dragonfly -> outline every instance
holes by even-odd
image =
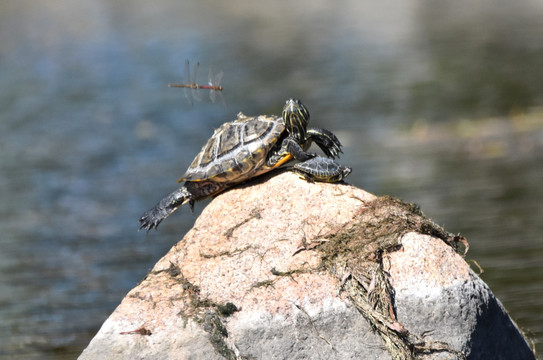
[[[119,334],[125,335],[130,334],[149,335],[153,334],[152,333],[151,331],[147,329],[142,326],[142,327],[139,328],[135,330],[129,331],[120,332]]]
[[[209,80],[207,85],[201,85],[196,83],[200,63],[198,61],[194,66],[192,79],[190,76],[190,66],[188,58],[185,62],[184,75],[184,80],[190,83],[177,84],[169,84],[168,87],[175,87],[184,88],[186,97],[192,105],[193,103],[192,99],[199,101],[203,100],[198,89],[210,90],[209,95],[211,101],[215,102],[217,92],[222,98],[221,92],[224,88],[220,85],[223,75],[223,71],[214,76],[212,71],[210,68],[208,78]]]

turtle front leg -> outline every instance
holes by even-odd
[[[336,136],[330,131],[325,129],[315,128],[311,128],[307,130],[307,141],[309,142],[314,141],[325,154],[328,157],[334,158],[339,157],[339,154],[344,152],[341,149],[342,145]],[[309,147],[310,143],[305,146]]]
[[[139,221],[141,225],[140,225],[139,229],[146,229],[147,233],[154,228],[156,229],[162,221],[182,205],[188,202],[190,203],[192,209],[194,202],[193,196],[184,185],[179,189],[166,196],[161,200],[152,208],[143,214]]]
[[[296,140],[292,137],[286,137],[283,141],[279,150],[269,156],[266,164],[270,167],[274,167],[278,166],[282,164],[285,157],[291,155],[295,159],[299,161],[305,161],[311,159],[317,155],[313,153],[306,152]]]

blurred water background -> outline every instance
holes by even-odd
[[[176,187],[176,181],[215,128],[241,111],[247,114],[278,114],[288,97],[301,98],[312,113],[312,124],[333,130],[345,145],[341,162],[354,168],[348,182],[379,195],[389,194],[421,205],[423,212],[450,231],[467,237],[471,246],[467,259],[475,259],[485,271],[481,275],[542,353],[543,349],[543,150],[543,3],[533,0],[424,1],[420,0],[275,2],[264,3],[247,1],[101,0],[5,0],[0,3],[0,351],[4,359],[73,359],[79,354],[123,297],[190,228],[206,202],[197,204],[195,215],[184,207],[160,226],[160,232],[137,233],[139,215]],[[167,88],[167,83],[183,81],[184,59],[202,62],[199,83],[205,83],[207,70],[223,71],[224,103],[206,100],[190,105],[180,89]]]

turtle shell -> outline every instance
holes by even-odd
[[[241,182],[267,170],[265,164],[267,156],[285,129],[285,123],[282,117],[261,115],[254,117],[248,117],[240,113],[235,121],[225,123],[217,129],[198,154],[184,175],[177,182],[188,181],[195,182],[209,180],[216,182],[230,183]]]

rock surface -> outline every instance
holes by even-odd
[[[81,355],[80,359],[367,359],[405,358],[452,359],[458,358],[527,359],[535,358],[524,338],[490,290],[451,246],[457,239],[423,218],[416,208],[389,198],[380,198],[347,184],[308,183],[289,172],[267,177],[221,194],[206,207],[192,229],[156,265],[143,281],[126,296]]]

